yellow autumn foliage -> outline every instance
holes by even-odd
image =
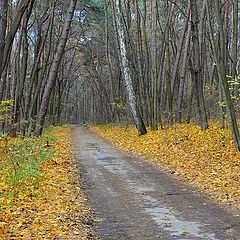
[[[240,153],[235,151],[232,140],[230,131],[225,129],[220,129],[217,123],[212,122],[208,130],[201,131],[199,127],[193,124],[177,124],[173,126],[167,126],[163,129],[156,131],[152,131],[148,128],[148,134],[139,137],[136,130],[133,126],[127,127],[116,125],[106,125],[92,126],[91,129],[106,139],[114,143],[122,149],[137,155],[143,156],[157,166],[171,173],[192,184],[208,194],[214,199],[220,202],[224,202],[229,204],[235,209],[240,209]]]
[[[91,220],[90,215],[90,210],[87,204],[87,200],[80,185],[79,178],[79,174],[76,161],[71,150],[69,131],[69,127],[57,127],[50,131],[56,140],[46,151],[55,153],[53,156],[44,158],[40,164],[41,177],[37,184],[33,184],[32,179],[26,179],[22,187],[25,191],[18,191],[16,195],[10,196],[3,193],[11,192],[12,186],[7,184],[4,180],[8,170],[7,164],[3,164],[4,159],[1,159],[2,170],[0,174],[0,186],[2,194],[0,198],[1,207],[0,212],[0,239],[35,239],[87,239],[91,230],[83,224]],[[38,141],[38,146],[41,147],[45,144],[44,137]],[[20,139],[11,139],[11,144],[15,145],[14,142]]]

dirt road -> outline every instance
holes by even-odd
[[[96,226],[102,240],[150,240],[161,239],[165,240],[186,239],[197,240],[201,239],[208,240],[236,240],[240,239],[240,218],[232,216],[219,208],[218,206],[201,197],[195,192],[170,177],[165,173],[160,171],[152,166],[142,159],[135,158],[117,149],[113,146],[92,133],[86,127],[74,127],[75,149],[76,155],[79,160],[80,167],[83,179],[86,183],[86,192],[89,198],[90,205],[96,213]]]

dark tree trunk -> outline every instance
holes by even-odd
[[[49,75],[46,87],[43,96],[38,116],[37,121],[36,135],[41,135],[42,133],[46,115],[48,110],[51,94],[58,74],[58,70],[64,51],[66,45],[70,30],[73,16],[77,1],[78,0],[72,0],[69,7],[67,17],[62,33],[61,37],[58,43],[57,49],[51,66]]]
[[[0,77],[2,72],[3,59],[3,55],[5,43],[6,39],[4,38],[6,37],[7,21],[8,4],[8,0],[1,0],[0,3]]]
[[[201,127],[202,130],[208,128],[208,124],[205,106],[204,100],[203,87],[203,77],[201,73],[202,73],[201,56],[199,37],[199,22],[197,6],[197,1],[195,0],[190,0],[191,16],[192,41],[193,47],[192,75],[193,79],[193,83],[195,86],[196,102],[197,110],[197,114],[196,116],[197,122]]]

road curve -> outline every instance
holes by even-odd
[[[166,240],[185,239],[198,240],[202,239],[207,240],[240,240],[240,218],[229,215],[217,205],[201,197],[189,188],[173,179],[163,172],[155,168],[142,159],[136,158],[128,154],[123,152],[99,137],[91,133],[86,127],[76,126],[73,129],[74,151],[78,159],[82,176],[86,185],[86,192],[88,196],[90,205],[94,210],[96,214],[96,226],[101,239],[106,240],[150,240],[161,239]]]

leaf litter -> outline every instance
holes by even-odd
[[[4,144],[1,142],[0,177],[0,238],[8,240],[13,239],[74,239],[96,239],[94,230],[92,228],[92,224],[93,218],[91,214],[91,210],[88,205],[88,202],[80,183],[79,172],[77,168],[77,163],[71,150],[71,146],[69,136],[70,128],[66,126],[63,127],[56,127],[48,130],[54,139],[54,143],[49,145],[46,150],[43,146],[49,137],[43,137],[35,141],[32,150],[32,154],[29,158],[26,151],[22,160],[13,162],[16,168],[20,164],[26,166],[26,162],[33,164],[31,160],[33,156],[38,154],[39,157],[37,167],[29,166],[28,170],[35,171],[34,174],[25,176],[24,180],[19,181],[20,172],[17,180],[12,185],[6,178],[14,167],[8,164],[9,160],[4,152]],[[9,146],[13,149],[19,141],[24,141],[19,138],[9,140]]]

